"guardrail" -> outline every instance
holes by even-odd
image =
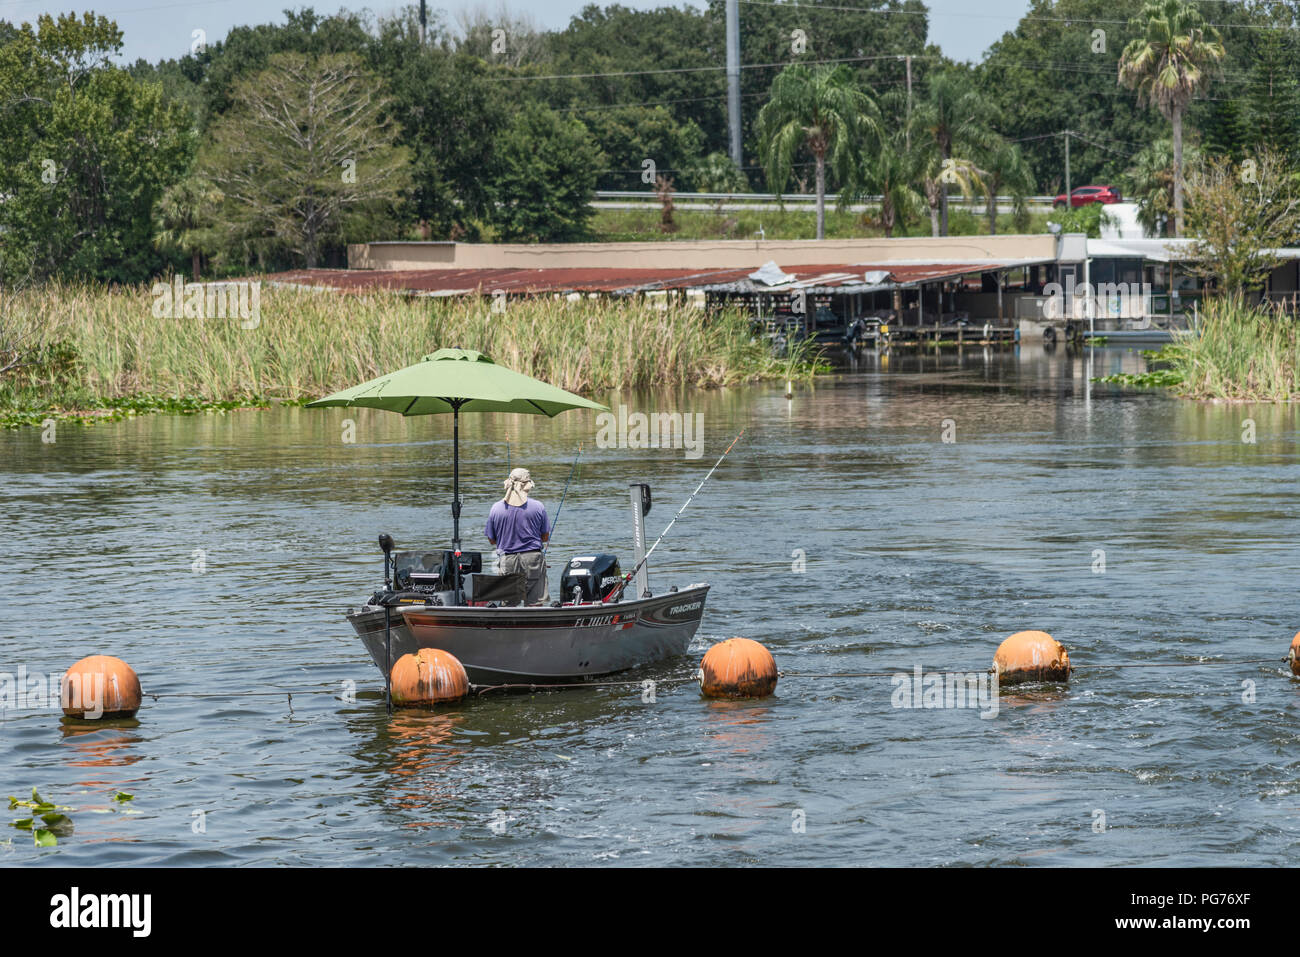
[[[750,202],[813,203],[817,200],[815,194],[720,193],[676,191],[672,194],[675,200],[692,199],[696,200],[730,202]],[[660,199],[655,191],[596,190],[595,195],[596,200],[644,200],[653,202]],[[1033,204],[1052,204],[1055,196],[1025,196],[1026,202]],[[882,196],[859,196],[855,202],[879,203]],[[839,200],[838,194],[826,194],[825,199],[827,206],[836,205]],[[1014,197],[997,195],[996,200],[999,204],[1010,205],[1014,202]],[[982,204],[986,200],[978,199],[970,201],[959,199],[954,202]]]

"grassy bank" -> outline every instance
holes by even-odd
[[[791,360],[774,358],[764,343],[754,340],[748,321],[733,311],[706,317],[702,310],[629,301],[544,299],[509,303],[501,313],[492,312],[488,300],[415,299],[394,293],[347,295],[263,286],[257,328],[237,319],[155,318],[150,287],[128,288],[48,285],[5,300],[0,318],[0,344],[25,327],[37,330],[30,363],[0,379],[0,410],[9,425],[39,420],[47,413],[119,416],[150,411],[186,412],[314,398],[408,364],[443,345],[482,350],[497,362],[575,392],[592,395],[615,387],[714,386],[761,379],[806,378],[816,372],[816,360],[806,353]]]
[[[1196,329],[1148,357],[1153,370],[1140,376],[1110,377],[1102,381],[1119,381],[1123,384],[1167,386],[1187,398],[1245,401],[1293,401],[1300,395],[1300,327],[1295,320],[1270,307],[1252,307],[1237,298],[1206,301]]]

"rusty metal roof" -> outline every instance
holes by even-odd
[[[749,278],[758,266],[740,269],[628,268],[482,268],[403,270],[304,269],[267,276],[267,282],[358,293],[379,290],[399,291],[426,296],[492,295],[499,291],[511,295],[586,293],[626,293],[692,289],[740,292],[783,291],[787,290],[838,291],[890,288],[1033,264],[1049,260],[1004,260],[951,263],[856,263],[782,267],[783,272],[794,277],[793,281],[771,286]],[[883,274],[869,284],[865,277],[871,273]]]

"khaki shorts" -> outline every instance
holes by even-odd
[[[543,552],[539,550],[528,552],[502,555],[500,567],[502,574],[522,573],[526,576],[527,586],[525,601],[528,605],[547,602],[549,597],[547,569]]]

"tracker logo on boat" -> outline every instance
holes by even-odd
[[[999,709],[999,683],[996,671],[963,673],[951,672],[933,672],[925,675],[921,666],[916,665],[913,674],[899,673],[891,679],[894,689],[891,698],[892,707],[903,709],[951,709],[960,708],[981,709],[980,718],[987,719],[995,717]]]
[[[148,937],[151,932],[151,894],[82,894],[77,886],[73,886],[68,894],[56,894],[51,899],[50,926],[54,928],[129,928],[136,938]]]
[[[176,275],[171,283],[156,282],[151,289],[154,300],[151,314],[156,318],[186,318],[209,319],[239,318],[243,329],[256,329],[260,324],[260,305],[261,281],[238,281],[185,283],[181,276]]]
[[[703,453],[703,413],[657,412],[629,412],[627,406],[620,405],[617,412],[603,412],[596,416],[597,429],[596,446],[603,449],[685,449],[685,459],[699,459]]]
[[[673,616],[701,608],[703,603],[700,601],[696,601],[690,603],[674,606],[669,609],[668,614]]]

